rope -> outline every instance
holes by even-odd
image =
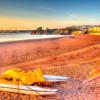
[[[18,98],[20,98],[20,93],[21,95],[19,85],[20,85],[19,82],[21,81],[22,83],[24,86],[31,90],[35,92],[39,95],[40,99],[44,99],[43,98],[36,90],[34,90],[26,85],[25,83],[24,85],[24,81],[23,83],[22,80],[20,80],[18,80],[18,95],[19,93]]]

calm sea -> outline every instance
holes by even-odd
[[[49,38],[62,37],[64,37],[64,35],[32,35],[29,33],[0,33],[0,42],[7,42],[14,41],[25,40],[36,39]]]

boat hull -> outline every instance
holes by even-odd
[[[17,93],[26,94],[40,95],[48,95],[55,94],[59,91],[56,89],[48,88],[44,88],[36,86],[23,85],[19,85],[18,87],[18,85],[10,84],[0,84],[0,89],[1,91],[5,91]]]

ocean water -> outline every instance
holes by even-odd
[[[0,33],[0,42],[7,42],[14,41],[25,40],[38,39],[50,38],[63,37],[65,36],[63,35],[33,35],[29,33]]]

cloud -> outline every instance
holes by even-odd
[[[67,22],[79,24],[100,24],[100,18],[99,20],[98,16],[93,15],[95,16],[91,15],[93,16],[89,15],[81,14],[67,14],[67,19],[66,17]],[[69,18],[69,22],[68,20]]]
[[[60,21],[50,21],[40,20],[39,21],[37,20],[27,19],[23,18],[25,19],[22,18],[18,19],[20,18],[16,18],[8,17],[10,18],[6,17],[0,17],[0,27],[1,31],[3,28],[4,30],[7,29],[36,29],[38,27],[42,26],[44,28],[48,28],[46,27],[52,28],[50,27],[54,28],[60,25],[61,23],[58,22]]]
[[[54,12],[56,11],[52,8],[44,6],[38,6],[39,9],[45,11]]]
[[[4,17],[5,16],[0,17],[0,29],[35,29],[40,26],[42,26],[44,28],[48,27],[51,28],[64,27],[74,25],[81,25],[85,24],[83,25],[90,24],[98,24],[96,25],[100,24],[100,20],[95,16],[92,16],[92,17],[88,15],[74,14],[68,14],[62,17],[59,17],[59,16],[49,19],[44,19],[46,18],[42,19],[43,18],[38,19],[38,18],[36,19],[32,18],[34,19],[30,18],[32,19],[28,18],[15,18],[6,16]]]
[[[74,14],[68,14],[68,17],[78,19],[76,18],[80,18],[80,15]]]

